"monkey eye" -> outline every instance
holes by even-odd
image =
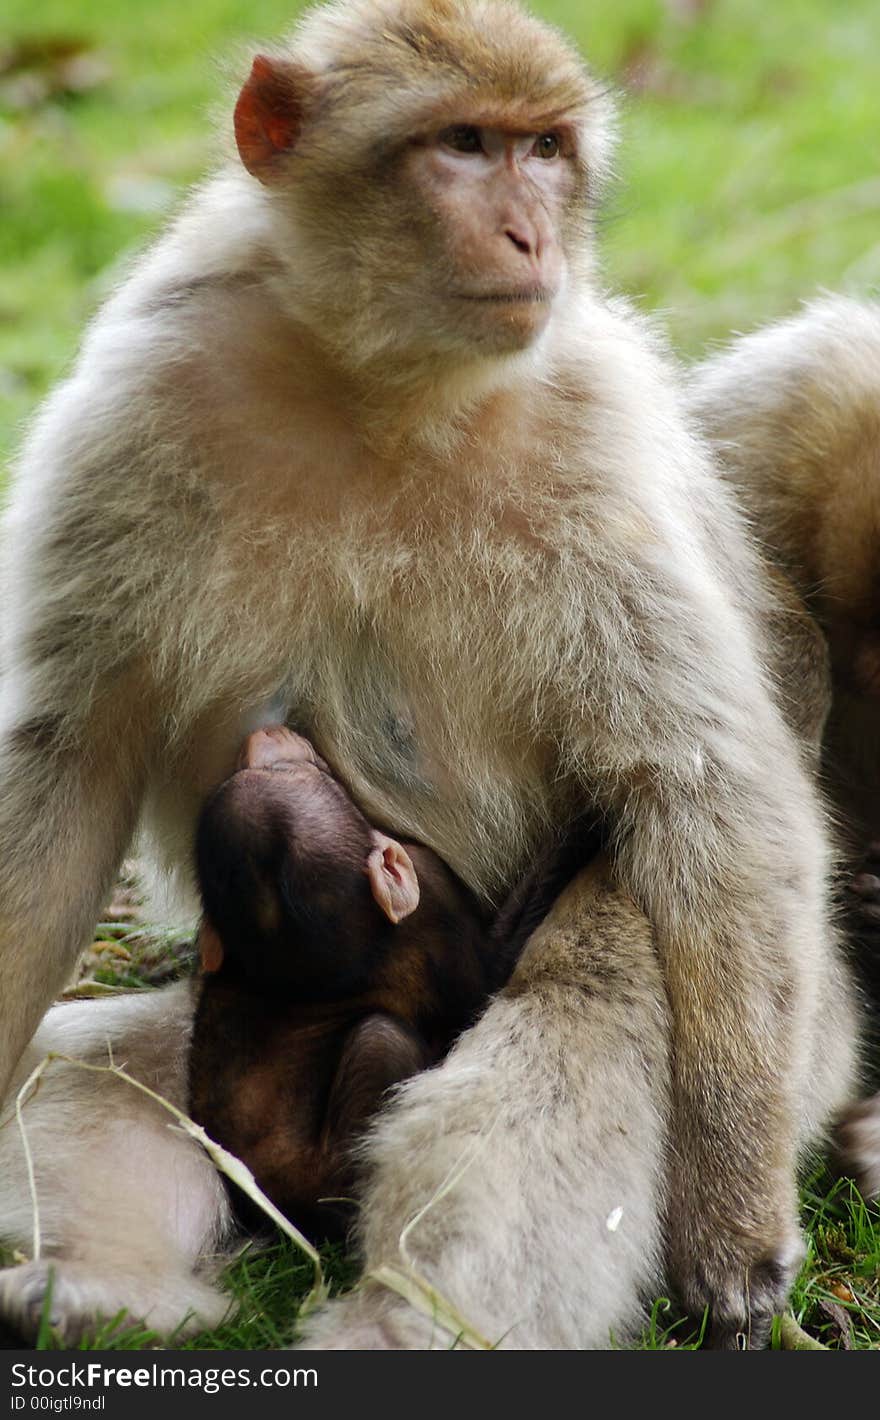
[[[532,150],[535,155],[544,159],[553,159],[559,155],[561,147],[558,135],[553,132],[547,132],[538,137]]]
[[[449,127],[440,134],[440,142],[445,146],[462,153],[477,153],[483,151],[483,145],[479,129],[475,126],[462,124]]]

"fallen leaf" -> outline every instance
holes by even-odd
[[[851,1318],[845,1308],[826,1299],[821,1299],[818,1304],[820,1310],[828,1319],[842,1349],[849,1350],[853,1349],[852,1328]]]

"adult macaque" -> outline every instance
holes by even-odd
[[[310,1234],[333,1232],[352,1221],[353,1145],[376,1113],[388,1087],[437,1062],[509,973],[518,933],[511,929],[496,943],[476,899],[429,849],[414,843],[401,844],[372,828],[307,741],[280,726],[254,732],[244,745],[237,772],[216,791],[201,814],[197,836],[197,866],[207,916],[200,933],[204,974],[198,993],[190,1057],[190,1112],[214,1138],[247,1163],[272,1201]],[[545,874],[528,895],[544,897],[559,879]]]
[[[484,1334],[515,1347],[598,1347],[638,1326],[642,1296],[668,1276],[694,1313],[709,1305],[717,1344],[761,1344],[800,1258],[795,1182],[797,1153],[849,1094],[855,1028],[827,912],[828,848],[821,811],[764,666],[762,577],[738,513],[681,408],[674,375],[646,324],[595,282],[592,218],[610,148],[609,100],[559,35],[502,0],[350,0],[313,11],[284,48],[257,57],[234,110],[239,158],[204,187],[95,321],[73,376],[49,401],[26,446],[7,519],[0,837],[0,1072],[6,1076],[86,936],[141,810],[169,867],[185,862],[201,801],[231,770],[245,732],[280,718],[309,737],[371,821],[433,848],[487,908],[501,900],[548,837],[588,806],[607,820],[613,870],[577,879],[532,939],[510,983],[441,1066],[409,1080],[371,1137],[361,1219],[367,1266],[398,1260],[402,1228],[416,1267]],[[311,1324],[311,1345],[431,1346],[439,1331],[400,1297],[373,1285]],[[620,926],[620,937],[590,941],[598,917]]]
[[[852,854],[862,856],[869,841],[880,837],[880,490],[880,305],[831,296],[808,305],[801,314],[740,339],[695,370],[692,405],[716,448],[722,470],[736,489],[768,558],[787,574],[828,640],[834,701],[825,736],[823,771],[839,810]]]
[[[873,1037],[880,1008],[880,305],[837,296],[812,302],[798,315],[742,338],[696,369],[692,402],[718,453],[721,466],[746,507],[768,558],[783,570],[826,637],[830,653],[832,698],[822,746],[822,776],[830,792],[845,849],[848,880],[844,879],[845,920],[857,947],[861,972],[874,1008]],[[880,1193],[880,1097],[861,1103],[842,1123],[839,1138],[844,1161],[868,1195]],[[797,675],[787,687],[792,705],[806,709],[815,699],[806,676]],[[871,1066],[876,1081],[880,1059]]]

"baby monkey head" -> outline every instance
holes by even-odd
[[[240,769],[219,787],[202,810],[196,837],[196,863],[205,914],[200,940],[203,964],[207,970],[223,969],[242,977],[253,990],[280,991],[305,1001],[352,996],[365,987],[378,956],[388,948],[394,925],[417,909],[420,889],[411,860],[402,845],[371,827],[305,739],[279,726],[252,734],[243,748]]]

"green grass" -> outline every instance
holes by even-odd
[[[807,1181],[802,1190],[802,1205],[807,1230],[809,1251],[792,1297],[793,1309],[805,1328],[829,1345],[841,1344],[842,1333],[848,1330],[852,1349],[880,1349],[880,1216],[876,1205],[868,1206],[848,1179],[830,1180],[824,1172]]]
[[[599,228],[608,280],[663,314],[677,347],[690,356],[709,342],[782,313],[821,287],[864,291],[880,282],[880,90],[876,77],[880,16],[876,0],[711,0],[690,24],[659,0],[546,0],[536,7],[575,36],[598,70],[622,95],[619,177],[610,191]],[[226,62],[252,39],[284,30],[298,7],[287,0],[155,0],[139,4],[107,0],[4,0],[1,43],[73,37],[103,66],[104,78],[79,94],[59,93],[24,105],[20,75],[0,71],[0,465],[11,451],[35,402],[72,359],[81,327],[125,264],[210,161],[215,148],[211,118],[226,84]],[[850,1315],[853,1346],[880,1344],[880,1227],[847,1185],[813,1179],[802,1194],[811,1250],[793,1301],[803,1326],[831,1344],[840,1344],[841,1323],[828,1306]],[[287,1243],[240,1257],[229,1280],[241,1303],[239,1319],[196,1344],[271,1347],[290,1333],[293,1295],[307,1275]],[[644,1345],[687,1347],[688,1331],[658,1303]],[[152,1344],[148,1333],[125,1344]]]

